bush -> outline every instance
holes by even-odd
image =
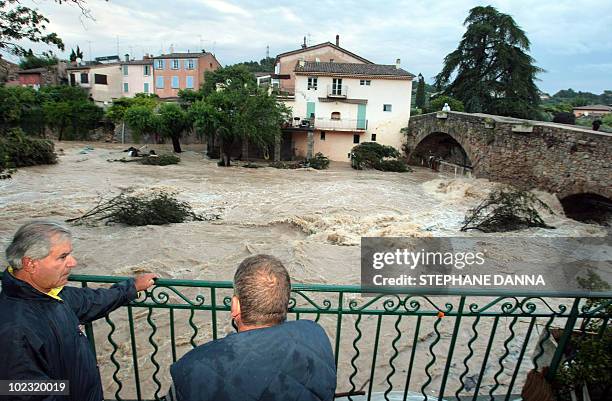
[[[446,95],[441,95],[443,96],[438,96],[431,100],[428,106],[425,108],[425,112],[429,113],[434,112],[441,111],[445,103],[447,103],[451,109],[451,111],[457,111],[464,112],[464,106],[461,101]]]
[[[395,172],[407,172],[412,171],[406,164],[406,163],[400,160],[383,160],[377,164],[376,168],[377,170]]]
[[[575,125],[576,121],[575,115],[573,113],[569,112],[559,112],[554,115],[552,122],[557,123]]]
[[[374,142],[365,142],[352,148],[351,162],[353,168],[358,169],[370,168],[379,169],[384,158],[397,158],[401,155],[398,150],[391,146],[387,146]]]
[[[53,164],[57,163],[57,156],[54,151],[54,145],[52,141],[29,137],[25,135],[21,129],[16,128],[8,131],[4,136],[0,136],[0,172],[4,169],[47,164]]]
[[[310,167],[318,170],[327,169],[329,166],[330,162],[329,158],[328,158],[322,154],[323,153],[317,152],[314,157],[306,161],[304,165],[306,167]]]
[[[476,230],[488,233],[497,232],[505,232],[519,230],[534,227],[551,229],[555,228],[546,224],[538,212],[538,207],[552,213],[552,210],[532,193],[508,187],[496,190],[490,193],[489,196],[476,207],[469,210],[464,219],[462,228],[459,231]]]
[[[146,165],[153,165],[164,166],[168,165],[177,164],[180,162],[180,158],[174,155],[168,154],[164,154],[157,156],[146,156],[141,158],[140,163]]]
[[[100,201],[98,205],[80,217],[66,220],[66,222],[78,223],[89,223],[103,221],[107,224],[112,223],[126,224],[130,226],[161,225],[173,223],[181,223],[187,221],[198,221],[219,219],[219,215],[205,216],[195,214],[188,203],[177,200],[174,193],[162,191],[153,191],[148,193],[130,194],[123,192],[108,201]]]

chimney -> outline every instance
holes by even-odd
[[[125,61],[128,62],[129,60],[129,54],[125,54],[124,57],[125,57]]]
[[[169,50],[170,54],[174,53],[174,48],[173,44],[171,44]]]
[[[339,46],[339,41],[340,37],[338,33],[336,36],[336,40],[335,42],[336,46]]]
[[[143,60],[148,60],[149,58],[149,54],[147,53],[146,52],[143,56]]]
[[[305,60],[302,58],[300,58],[298,62],[298,64],[300,67],[304,67],[305,64]]]
[[[305,49],[307,47],[306,42],[306,37],[304,36],[303,40],[302,49]]]
[[[396,69],[400,69],[400,65],[401,63],[399,58],[397,58],[396,61]]]

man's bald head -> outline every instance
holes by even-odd
[[[242,323],[246,325],[274,325],[279,324],[286,320],[291,287],[289,274],[281,262],[273,256],[261,254],[246,258],[239,266],[234,276],[234,292],[240,303]]]

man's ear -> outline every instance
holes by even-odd
[[[231,315],[233,319],[235,319],[240,315],[241,311],[240,302],[237,296],[233,295],[235,296],[232,296],[231,307]]]
[[[36,263],[35,262],[32,258],[25,256],[21,258],[22,269],[25,271],[29,273],[33,273],[36,267]]]

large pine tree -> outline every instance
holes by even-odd
[[[479,6],[470,10],[469,14],[464,23],[467,29],[457,49],[445,57],[443,70],[436,76],[436,86],[444,90],[445,94],[461,100],[467,112],[478,112],[522,118],[537,118],[537,108],[539,101],[538,89],[534,82],[537,74],[543,70],[534,65],[535,60],[528,54],[530,43],[525,33],[509,15],[501,13],[492,6]]]

